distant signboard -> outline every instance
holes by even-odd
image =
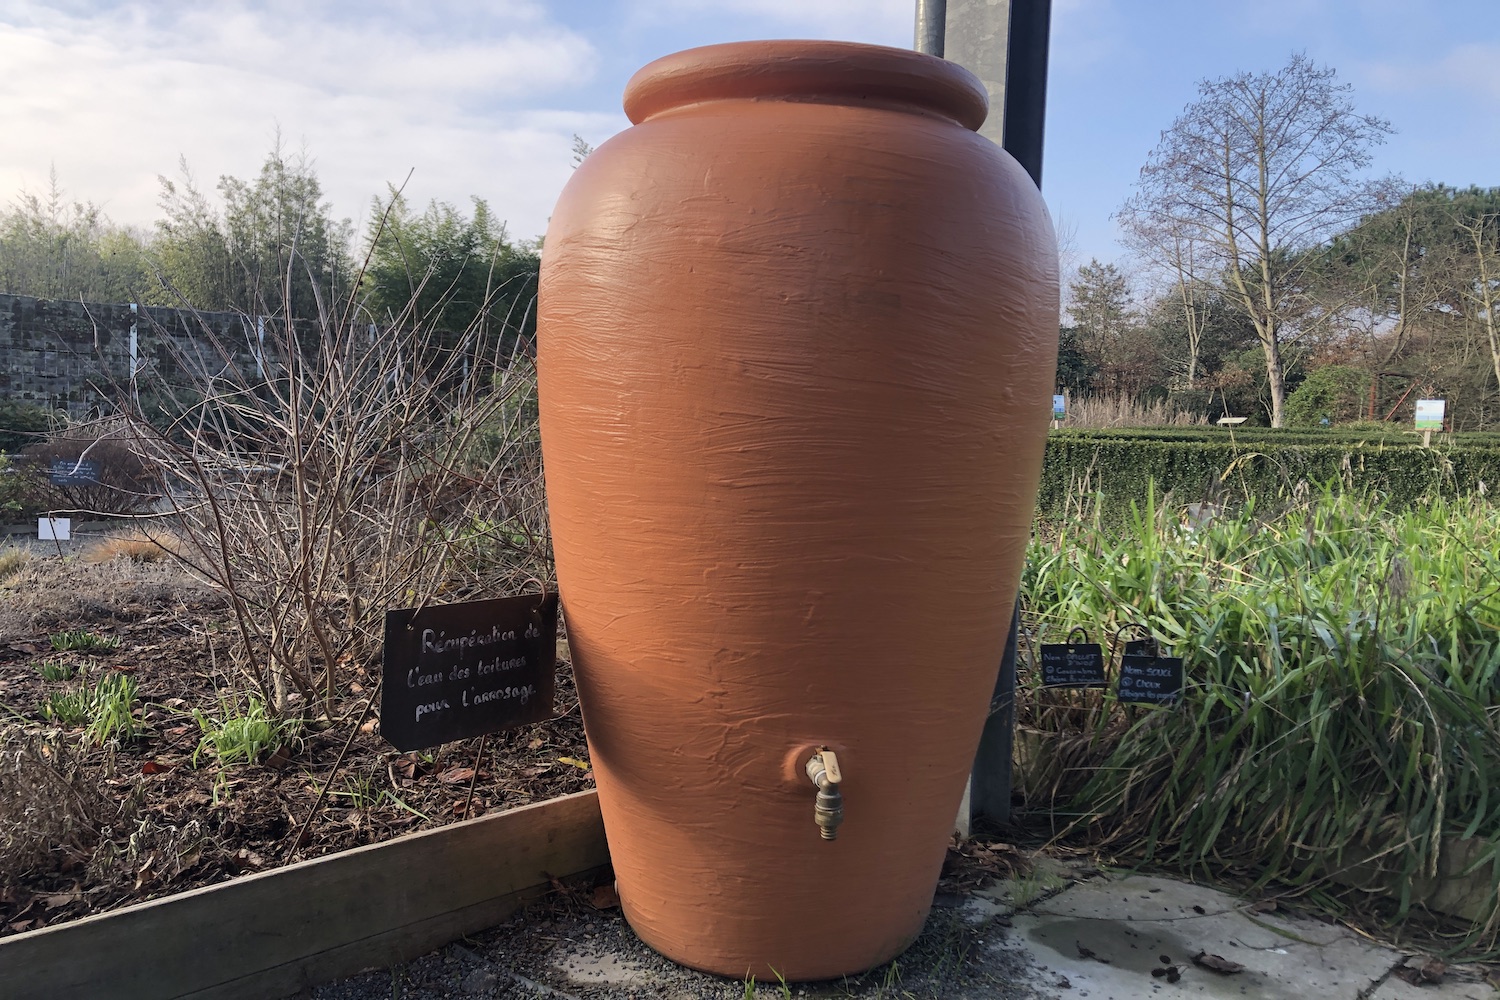
[[[71,539],[71,518],[44,517],[38,519],[38,540],[44,540],[63,541]]]
[[[478,736],[553,717],[558,599],[553,594],[494,599],[386,612],[381,702],[381,735],[398,749],[405,751]]]
[[[1441,399],[1423,399],[1417,401],[1415,405],[1415,429],[1420,430],[1442,430],[1444,423],[1446,401]]]
[[[1053,419],[1059,421],[1065,418],[1066,412],[1066,402],[1065,395],[1053,394]]]
[[[78,485],[90,485],[99,483],[99,467],[96,461],[84,459],[53,459],[49,467],[49,479],[52,484],[61,486]]]

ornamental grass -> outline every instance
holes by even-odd
[[[1042,689],[1036,672],[1023,676],[1018,708],[1022,749],[1019,772],[1031,813],[1051,818],[1056,833],[1082,837],[1118,856],[1220,878],[1230,876],[1355,899],[1379,887],[1396,893],[1393,917],[1406,917],[1456,841],[1470,838],[1469,877],[1489,880],[1489,902],[1461,945],[1494,951],[1497,938],[1495,854],[1500,843],[1500,511],[1477,498],[1388,507],[1378,498],[1328,489],[1271,517],[1251,503],[1234,512],[1199,506],[1183,514],[1150,501],[1133,507],[1123,527],[1106,527],[1096,513],[1038,531],[1022,582],[1029,626],[1036,642],[1061,642],[1078,625],[1109,647],[1141,625],[1171,654],[1183,657],[1187,682],[1175,706],[1121,705],[1110,690]]]

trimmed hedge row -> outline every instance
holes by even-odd
[[[1431,495],[1458,496],[1500,489],[1500,447],[1445,445],[1425,449],[1414,443],[1306,443],[1299,438],[1247,441],[1242,436],[1209,440],[1149,438],[1133,434],[1053,433],[1048,441],[1037,511],[1042,518],[1055,519],[1077,514],[1080,503],[1099,495],[1101,515],[1112,520],[1125,516],[1131,501],[1142,501],[1153,483],[1158,494],[1169,493],[1175,503],[1185,504],[1205,499],[1238,504],[1253,496],[1262,509],[1330,483],[1343,490],[1382,493],[1392,507],[1403,508]]]
[[[1324,430],[1297,428],[1275,429],[1260,427],[1232,429],[1205,426],[1122,428],[1063,428],[1051,433],[1056,437],[1120,440],[1204,441],[1249,443],[1272,442],[1284,444],[1364,444],[1394,446],[1420,446],[1422,434],[1409,428],[1390,425],[1386,428],[1335,428]],[[1500,447],[1500,432],[1466,432],[1461,434],[1434,433],[1434,445],[1472,447]]]

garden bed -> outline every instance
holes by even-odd
[[[560,658],[554,720],[487,737],[418,752],[400,754],[381,739],[373,693],[379,662],[344,664],[332,712],[290,728],[276,751],[255,750],[256,762],[225,762],[237,743],[204,740],[251,716],[248,685],[229,663],[229,609],[222,595],[190,579],[169,561],[137,561],[146,551],[120,547],[107,562],[37,550],[0,583],[0,881],[0,936],[32,931],[70,920],[593,787],[569,662]],[[131,691],[123,719],[107,710],[100,692]]]

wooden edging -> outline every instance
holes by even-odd
[[[281,997],[322,982],[408,960],[458,938],[493,925],[549,888],[550,880],[584,873],[608,864],[608,853],[595,791],[590,790],[344,852],[0,940],[0,993],[11,1000],[69,997],[190,998],[194,1000]]]

